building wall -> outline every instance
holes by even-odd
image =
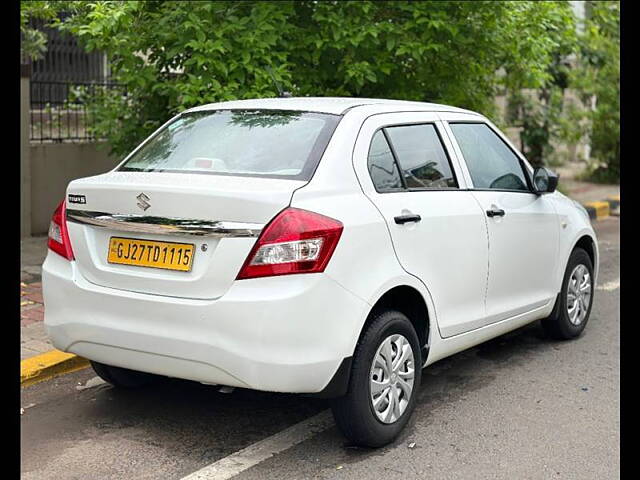
[[[30,162],[31,216],[31,235],[47,234],[52,214],[58,204],[64,197],[67,185],[73,179],[96,175],[110,170],[116,166],[120,159],[108,155],[108,148],[99,149],[97,143],[90,143],[70,144],[30,144],[29,149]]]
[[[21,194],[20,199],[21,221],[21,238],[31,236],[31,175],[29,151],[29,83],[28,72],[25,71],[20,80],[21,89],[20,98],[20,170],[21,174],[20,187]]]
[[[575,142],[567,142],[556,139],[552,139],[550,143],[552,149],[551,153],[545,160],[546,163],[551,163],[555,165],[567,162],[588,162],[590,158],[590,141],[589,136],[585,135]],[[563,101],[565,110],[571,105],[579,109],[584,109],[586,108],[579,99],[575,91],[565,88]],[[510,140],[518,149],[522,150],[520,137],[521,127],[507,126],[503,127],[503,131]],[[508,99],[506,95],[495,96],[495,103],[497,110],[497,114],[504,124],[506,121]],[[524,94],[529,94],[532,98],[536,99],[536,90],[528,89],[530,90],[523,90]]]

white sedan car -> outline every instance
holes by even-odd
[[[137,387],[166,376],[231,387],[309,394],[330,398],[336,424],[355,445],[380,446],[391,442],[406,424],[414,408],[424,366],[541,318],[545,332],[558,339],[579,337],[590,315],[598,266],[598,244],[585,209],[555,190],[558,178],[546,168],[533,169],[513,145],[488,119],[471,111],[429,103],[353,98],[278,98],[217,103],[190,109],[169,120],[109,173],[73,181],[53,217],[49,233],[49,252],[43,267],[46,328],[56,348],[90,359],[98,375],[117,387]]]

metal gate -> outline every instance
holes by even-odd
[[[47,35],[47,50],[43,58],[32,62],[31,75],[31,81],[60,84],[65,82],[72,83],[109,83],[109,73],[106,55],[101,52],[86,53],[73,36],[48,27],[40,20],[32,20],[32,27],[36,28]],[[31,104],[61,103],[66,100],[67,88],[45,88],[32,90]]]

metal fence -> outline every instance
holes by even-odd
[[[46,34],[47,40],[47,49],[42,58],[32,62],[32,72],[31,77],[33,81],[54,82],[106,82],[109,78],[109,67],[105,53],[100,52],[86,52],[78,43],[76,37],[47,26],[47,22],[42,20],[34,19],[31,22],[31,27],[39,30]],[[60,18],[64,19],[68,15],[63,13]],[[51,93],[56,94],[56,90]]]
[[[87,102],[97,95],[104,94],[106,89],[112,94],[114,89],[118,89],[126,96],[126,91],[122,85],[109,82],[110,75],[108,62],[105,54],[101,52],[86,52],[79,44],[74,36],[49,27],[45,20],[31,19],[31,26],[45,33],[47,38],[47,49],[42,58],[31,62],[30,103],[30,141],[35,142],[87,142],[96,140],[91,131],[92,119],[88,111]],[[62,13],[60,18],[64,19],[69,13]]]
[[[123,85],[105,82],[101,83],[64,82],[48,81],[30,81],[30,142],[50,142],[58,143],[67,142],[88,142],[98,140],[92,132],[93,120],[88,111],[87,101],[105,93],[115,93],[126,97],[126,89]]]

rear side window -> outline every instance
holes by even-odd
[[[372,180],[377,191],[387,191],[401,189],[403,188],[400,175],[390,147],[382,131],[378,130],[375,134],[372,140],[369,152],[368,161],[368,169]]]
[[[434,125],[430,124],[421,124],[419,125],[412,125],[389,127],[385,129],[402,172],[406,185],[410,189],[437,189],[456,188],[457,184],[448,158]]]
[[[520,160],[496,133],[492,131],[490,127],[481,123],[451,123],[450,126],[459,145],[469,170],[475,188],[486,189],[529,191],[525,175]]]
[[[273,177],[306,180],[310,179],[341,116],[295,111],[267,110],[219,110],[187,113],[177,118],[145,143],[120,169],[124,171],[161,171]]]

